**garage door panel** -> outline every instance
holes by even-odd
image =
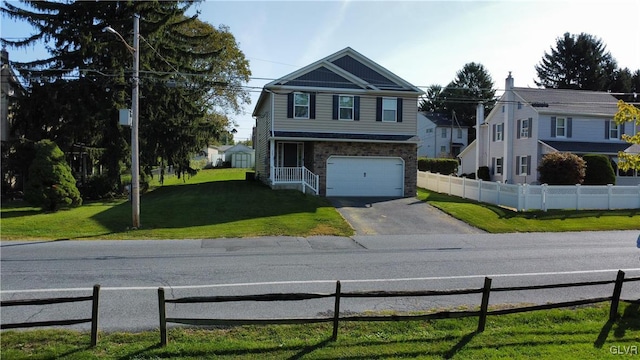
[[[390,157],[332,157],[327,160],[327,171],[326,192],[327,196],[403,196],[404,172],[404,165],[402,159]]]

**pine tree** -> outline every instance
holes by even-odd
[[[546,88],[608,91],[614,81],[617,67],[616,61],[608,51],[601,40],[591,35],[584,33],[577,35],[566,33],[556,40],[556,47],[551,49],[550,53],[545,53],[540,63],[534,67],[540,80],[535,83]]]
[[[222,130],[205,120],[211,112],[238,112],[242,104],[249,102],[248,92],[241,87],[250,77],[248,63],[227,28],[216,29],[194,17],[184,15],[194,2],[188,1],[156,2],[134,1],[93,2],[87,1],[61,2],[26,1],[22,7],[6,2],[0,10],[9,17],[29,23],[39,32],[34,36],[18,41],[1,40],[3,44],[18,48],[30,46],[37,42],[46,42],[50,58],[12,64],[29,83],[29,96],[21,105],[17,116],[25,134],[32,140],[54,139],[65,152],[78,143],[101,150],[101,161],[113,182],[119,182],[121,168],[130,160],[127,145],[131,131],[118,125],[118,109],[130,107],[131,51],[117,36],[102,30],[108,26],[114,29],[130,44],[133,16],[140,15],[140,159],[142,168],[147,169],[157,164],[159,155],[170,163],[188,164],[188,158]]]

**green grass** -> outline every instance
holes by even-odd
[[[326,198],[306,195],[294,190],[272,190],[260,183],[245,180],[245,169],[214,169],[201,171],[193,177],[179,179],[174,176],[167,177],[162,187],[154,178],[152,190],[141,197],[141,229],[131,229],[131,204],[125,200],[89,202],[78,208],[47,213],[19,202],[2,203],[0,227],[2,240],[33,239],[51,240],[70,239],[187,239],[268,236],[353,235],[353,230]],[[567,231],[640,230],[640,209],[608,211],[585,211],[561,210],[517,212],[497,206],[418,189],[418,198],[469,224],[491,233]]]
[[[89,202],[80,207],[51,213],[42,212],[37,208],[27,207],[23,202],[3,204],[1,214],[2,240],[21,239],[183,239],[265,236],[274,235],[296,236],[327,235],[348,236],[354,234],[351,228],[326,198],[306,195],[294,190],[274,191],[256,181],[245,181],[245,169],[214,169],[201,171],[196,175],[186,179],[177,179],[174,175],[165,179],[164,186],[153,184],[153,190],[141,196],[141,228],[131,230],[131,204],[125,200],[106,202]]]
[[[491,233],[530,232],[594,231],[617,230],[640,230],[640,209],[620,210],[593,210],[589,211],[559,210],[518,212],[498,206],[433,192],[419,188],[417,198],[425,201],[450,215],[478,228]]]
[[[89,333],[64,330],[8,331],[2,332],[1,359],[257,359],[397,359],[410,358],[433,359],[449,358],[460,359],[601,359],[622,357],[611,352],[640,345],[640,313],[638,305],[621,304],[622,317],[613,323],[607,323],[609,304],[573,309],[560,309],[502,316],[489,316],[485,332],[476,334],[477,318],[472,318],[406,322],[341,323],[337,342],[330,342],[331,325],[295,325],[230,327],[222,329],[209,329],[178,327],[169,329],[169,345],[160,348],[158,331],[135,333],[100,333],[97,348],[89,348]]]

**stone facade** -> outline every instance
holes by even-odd
[[[305,165],[313,172],[319,176],[319,192],[323,197],[326,193],[326,166],[327,160],[331,155],[348,156],[362,156],[399,157],[404,160],[404,197],[412,197],[416,195],[417,179],[417,144],[381,143],[345,142],[307,142],[305,145]]]

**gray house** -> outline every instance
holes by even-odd
[[[256,151],[256,177],[273,188],[292,187],[326,196],[415,196],[417,176],[417,103],[422,91],[376,63],[350,48],[346,48],[265,85],[252,115],[256,118],[256,126],[254,147]]]
[[[514,87],[514,81],[510,73],[506,80],[505,91],[496,105],[483,122],[480,110],[477,125],[477,138],[460,154],[462,173],[475,173],[479,165],[490,167],[492,180],[508,183],[537,183],[538,177],[537,168],[543,156],[551,152],[569,152],[579,155],[590,153],[607,155],[615,164],[618,160],[618,151],[633,151],[632,145],[620,139],[622,134],[633,135],[640,131],[640,126],[630,123],[618,125],[612,119],[617,110],[617,99],[608,93],[576,90],[523,88]],[[637,173],[618,174],[617,185],[640,184],[640,178]]]

